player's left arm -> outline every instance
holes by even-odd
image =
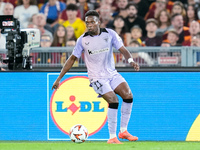
[[[133,66],[136,71],[139,71],[140,68],[138,64],[135,62],[134,61],[130,52],[123,46],[119,48],[119,50],[123,55],[128,62],[129,62],[131,66]]]

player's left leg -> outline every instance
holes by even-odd
[[[133,102],[133,96],[130,88],[127,83],[128,82],[124,82],[120,83],[115,89],[114,92],[120,96],[123,100],[121,108],[121,120],[120,129],[119,138],[126,139],[130,140],[128,141],[134,141],[139,139],[135,136],[132,136],[132,135],[128,133],[127,128],[131,114]]]

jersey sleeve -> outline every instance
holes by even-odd
[[[72,54],[78,58],[80,58],[83,50],[82,41],[82,36],[78,38],[75,46],[73,50]]]
[[[123,43],[123,42],[121,38],[115,31],[110,29],[110,33],[112,36],[112,44],[114,48],[118,50],[120,48],[125,45]]]

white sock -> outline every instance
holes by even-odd
[[[132,107],[133,103],[130,103],[122,102],[121,111],[121,121],[120,128],[120,132],[122,132],[126,130],[127,130],[127,128],[129,121],[132,109]]]
[[[126,128],[120,127],[120,132],[122,133],[128,129]]]
[[[110,139],[117,137],[116,134],[110,134]]]
[[[117,122],[117,117],[118,109],[116,109],[108,108],[107,116],[108,118],[108,126],[110,138],[116,137]]]

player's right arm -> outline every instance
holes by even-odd
[[[55,81],[52,87],[52,91],[54,89],[58,89],[59,87],[60,81],[64,75],[68,72],[73,65],[77,58],[77,57],[72,54],[67,60],[64,65],[58,77]]]
[[[82,41],[82,36],[78,38],[75,46],[73,50],[72,55],[68,58],[63,67],[60,73],[60,74],[54,83],[52,87],[52,91],[54,89],[58,89],[59,87],[60,81],[64,75],[68,72],[73,65],[77,58],[80,58],[81,55],[83,50]]]

